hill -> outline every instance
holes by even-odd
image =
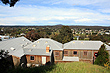
[[[12,24],[12,26],[8,25],[9,26],[4,26],[0,25],[0,28],[4,27],[5,28],[9,27],[12,28],[22,28],[20,27],[25,28],[48,28],[55,29],[59,29],[64,25],[60,24],[57,24],[59,25],[41,25],[43,26],[37,25],[29,25],[31,26],[18,25],[13,26]],[[110,26],[82,26],[78,25],[80,26],[74,25],[70,25],[68,26],[72,29],[87,29],[96,30],[105,29],[110,30]]]
[[[53,65],[49,66],[49,65],[39,67],[31,68],[19,68],[11,70],[9,70],[9,73],[110,73],[110,70],[105,68],[101,66],[89,64],[90,63],[78,62],[73,62],[69,63],[60,63]]]

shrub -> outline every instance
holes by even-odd
[[[10,67],[11,64],[9,60],[8,61],[9,54],[8,56],[8,51],[1,50],[0,53],[0,73],[3,72],[7,72]]]
[[[107,53],[104,43],[100,48],[98,52],[98,57],[96,59],[94,64],[100,65],[103,66],[105,66],[103,65],[110,60],[108,59],[109,57],[108,51]]]

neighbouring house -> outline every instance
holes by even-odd
[[[9,39],[11,38],[8,36],[4,36],[0,35],[0,39],[3,41]]]
[[[27,59],[27,65],[28,67],[33,65],[37,66],[46,64],[51,63],[57,60],[62,60],[62,58],[63,52],[62,54],[63,49],[62,48],[62,44],[58,42],[48,38],[41,38],[31,44],[25,47],[24,48],[24,52]]]
[[[4,41],[0,41],[0,50],[6,50],[4,51],[8,50],[10,56],[13,62],[14,66],[17,66],[22,62],[27,60],[23,60],[26,59],[24,55],[23,47],[24,47],[29,44],[31,43],[33,43],[24,37],[20,37],[18,38],[11,39]]]
[[[72,61],[83,61],[87,62],[92,63],[94,62],[97,56],[98,51],[102,44],[105,44],[103,42],[99,41],[74,41],[74,40],[70,42],[64,44],[64,49],[63,47],[64,53],[64,55],[63,60],[70,61],[71,61],[72,58]],[[107,49],[106,49],[108,52],[110,56],[110,46],[106,45],[105,45]],[[110,58],[109,56],[109,60],[110,62]]]

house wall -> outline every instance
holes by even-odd
[[[63,51],[55,50],[53,52],[54,57],[54,61],[61,60],[62,60],[63,56]],[[58,54],[60,55],[55,55],[56,52],[60,53]]]
[[[67,51],[68,51],[68,54],[64,54],[64,56],[75,57],[79,57],[79,61],[90,62],[88,63],[93,63],[93,57],[95,52],[99,52],[96,50],[91,51],[93,50],[71,50],[65,49],[64,52]],[[75,56],[74,53],[72,52],[77,51],[77,54]],[[87,52],[87,55],[84,55],[84,52]],[[94,57],[94,59],[95,59],[95,58]]]
[[[44,56],[32,55],[26,55],[27,61],[27,63],[36,64],[42,64],[42,57],[46,57],[46,63],[51,61],[50,58],[50,56]],[[30,60],[30,56],[34,56],[34,60]]]
[[[15,66],[19,66],[20,62],[20,58],[15,56],[12,56],[14,66],[17,67]]]

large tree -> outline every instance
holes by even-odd
[[[40,38],[40,35],[36,32],[33,30],[29,31],[26,35],[26,38],[32,41],[35,41]]]
[[[109,55],[108,52],[107,52],[104,44],[102,45],[101,46],[98,52],[98,57],[96,59],[94,64],[95,64],[99,65],[104,66],[105,63],[109,61],[108,57],[109,59]]]
[[[10,6],[10,7],[14,6],[16,3],[17,2],[20,0],[0,0],[3,4],[7,5],[8,3]]]
[[[9,55],[8,56],[8,51],[0,50],[0,73],[4,73],[2,72],[7,73],[9,68],[11,67],[11,63],[8,59]]]
[[[71,29],[70,30],[69,26],[62,26],[61,31],[60,29],[60,34],[56,35],[55,36],[53,39],[58,41],[64,44],[65,43],[66,43],[72,40],[73,39],[73,35]]]

